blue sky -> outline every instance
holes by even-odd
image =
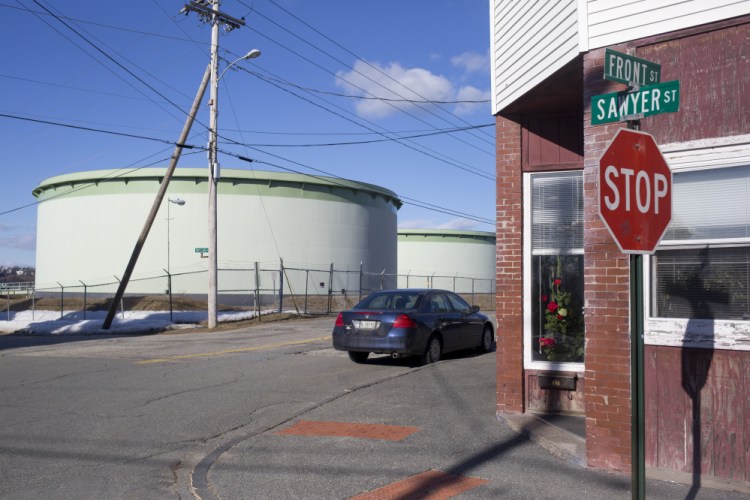
[[[262,51],[262,57],[238,64],[222,76],[219,91],[219,133],[250,147],[219,143],[222,150],[259,160],[251,165],[226,154],[219,157],[223,168],[294,171],[320,175],[319,170],[338,177],[376,184],[396,192],[406,202],[397,215],[401,228],[446,228],[495,231],[494,134],[490,109],[489,10],[487,2],[474,0],[382,0],[378,2],[338,0],[222,0],[221,11],[246,21],[248,26],[220,35],[221,56],[231,62],[254,47]],[[35,265],[36,206],[32,191],[44,178],[85,170],[165,166],[173,148],[161,141],[176,141],[209,59],[210,28],[194,14],[180,15],[184,2],[161,0],[51,2],[47,0],[0,0],[0,35],[4,49],[0,80],[0,156],[3,162],[0,186],[0,265]],[[206,145],[209,116],[206,95],[188,144]],[[205,152],[183,156],[178,167],[206,167]],[[73,126],[144,137],[138,138],[81,130]],[[90,230],[85,221],[70,221],[83,230]],[[415,100],[442,104],[414,104]],[[477,126],[471,130],[446,131]]]

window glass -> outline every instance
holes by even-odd
[[[656,271],[656,294],[655,313],[656,317],[737,320],[750,320],[750,247],[711,248],[705,246],[701,248],[659,251],[653,261]]]
[[[451,302],[452,308],[456,311],[462,312],[466,312],[470,309],[470,305],[459,296],[454,294],[448,294],[447,296]]]
[[[419,293],[384,292],[386,293],[376,293],[369,296],[354,307],[357,309],[370,309],[377,310],[400,309],[410,309],[415,307],[419,297]]]
[[[581,363],[584,357],[583,271],[584,267],[583,244],[583,177],[581,171],[558,174],[538,174],[531,176],[532,233],[531,250],[531,295],[530,299],[532,361],[569,362]]]
[[[429,312],[436,313],[441,313],[448,312],[452,309],[446,298],[444,294],[435,294],[430,297],[429,306]]]
[[[655,298],[652,302],[652,315],[656,317],[733,320],[750,320],[750,214],[750,165],[673,174],[673,219],[659,249],[652,259]],[[680,247],[670,248],[669,243],[679,243]]]

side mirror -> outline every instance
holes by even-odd
[[[473,314],[478,312],[480,311],[480,307],[476,305],[472,305],[469,311],[469,314]]]

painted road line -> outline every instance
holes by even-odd
[[[330,335],[306,340],[284,342],[273,344],[251,347],[237,348],[211,352],[174,356],[137,361],[135,364],[147,364],[162,363],[192,359],[223,355],[228,354],[247,352],[266,350],[294,345],[306,344],[330,339]]]

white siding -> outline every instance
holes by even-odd
[[[493,113],[498,113],[528,92],[582,52],[664,33],[750,14],[750,0],[538,0],[534,1],[516,0],[490,0],[492,40]]]
[[[750,1],[746,0],[588,0],[588,24],[589,48],[593,49],[668,32],[714,22],[750,13]]]
[[[554,1],[494,0],[493,25],[493,71],[494,81],[493,108],[496,112],[503,109],[537,85],[578,55],[579,51],[577,0]]]

